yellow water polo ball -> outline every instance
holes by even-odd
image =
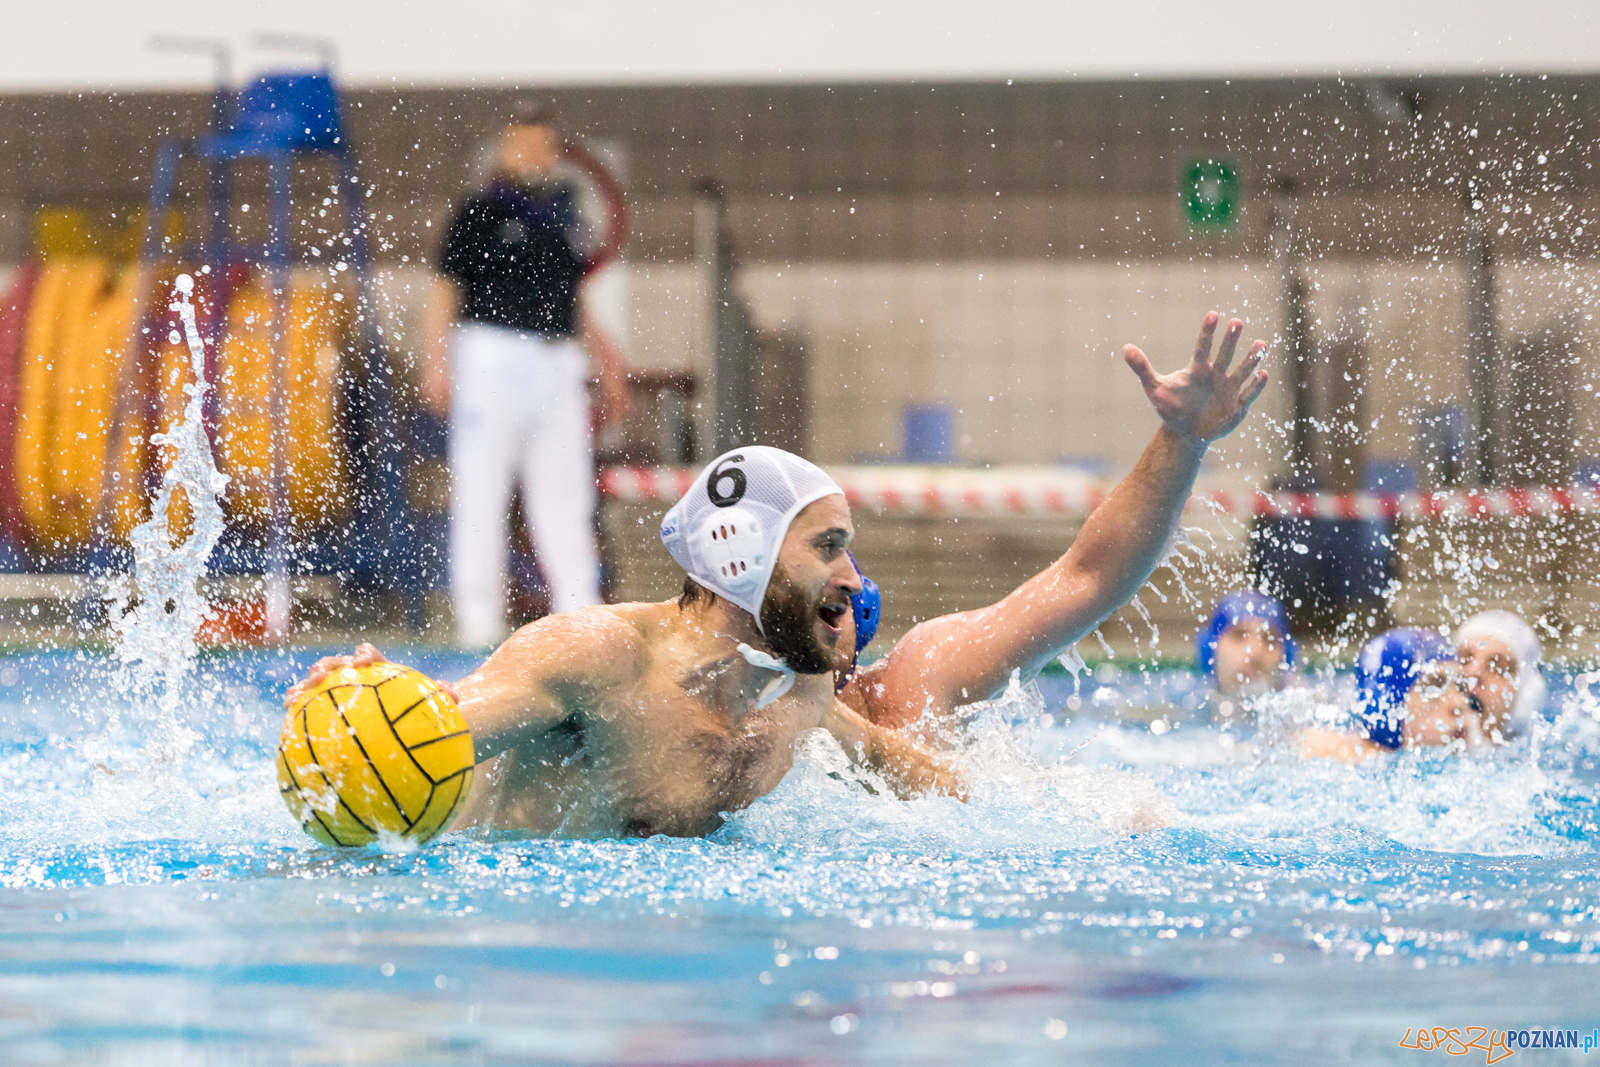
[[[277,773],[280,791],[289,810],[311,836],[326,845],[362,846],[386,836],[422,844],[444,830],[467,797],[474,767],[472,739],[464,717],[448,691],[427,676],[399,664],[380,662],[368,666],[337,668],[297,699],[287,714],[278,746]]]

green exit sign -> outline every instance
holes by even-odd
[[[1237,213],[1239,187],[1237,170],[1230,162],[1213,159],[1193,161],[1185,170],[1182,183],[1182,194],[1188,219],[1195,227],[1224,227],[1233,223]]]

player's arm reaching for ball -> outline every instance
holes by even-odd
[[[636,668],[636,630],[605,612],[581,611],[546,617],[515,632],[475,672],[447,689],[453,694],[471,732],[475,759],[479,764],[585,710],[596,693],[626,683]],[[381,652],[369,643],[360,645],[354,655],[325,657],[286,695],[286,706],[292,706],[302,693],[317,686],[329,672],[348,666],[361,667],[385,660]]]
[[[582,610],[545,617],[516,631],[474,672],[455,686],[473,732],[477,757],[481,763],[575,715],[581,715],[599,703],[601,693],[615,692],[631,684],[639,669],[639,632],[607,610]]]
[[[963,703],[990,698],[1003,688],[1014,668],[1031,677],[1062,651],[1087,635],[1139,589],[1165,554],[1209,443],[1234,430],[1266,385],[1267,373],[1260,365],[1267,343],[1256,339],[1243,356],[1235,359],[1244,324],[1237,318],[1228,322],[1212,354],[1219,314],[1206,314],[1190,363],[1172,374],[1158,374],[1140,349],[1128,344],[1122,352],[1163,422],[1134,469],[1087,520],[1069,550],[1060,559],[993,606],[929,620],[911,629],[884,659],[860,672],[845,695],[875,722],[892,726],[915,720],[929,708],[937,714]]]

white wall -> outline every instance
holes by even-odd
[[[213,35],[234,43],[246,72],[285,56],[249,47],[260,31],[323,36],[335,44],[343,77],[356,85],[630,84],[833,81],[1322,75],[1401,76],[1423,73],[1587,72],[1600,68],[1600,11],[1584,0],[1511,4],[1489,0],[1413,0],[1407,4],[1352,0],[1333,5],[1292,4],[1277,0],[1152,0],[1132,5],[1040,0],[978,4],[957,0],[814,0],[800,5],[713,0],[666,4],[650,0],[451,0],[276,0],[272,4],[202,3],[197,0],[90,0],[66,7],[19,2],[6,5],[0,45],[0,91],[200,87],[209,83],[210,67],[204,59],[152,54],[145,46],[153,34]]]
[[[1100,456],[1111,474],[1129,469],[1156,426],[1155,417],[1118,353],[1123,342],[1140,344],[1162,370],[1175,369],[1189,357],[1201,315],[1210,307],[1246,318],[1248,335],[1266,337],[1281,352],[1280,282],[1267,268],[1239,261],[1126,265],[1013,260],[942,264],[870,263],[746,268],[739,281],[762,326],[801,325],[812,346],[814,453],[820,462],[843,463],[865,454],[898,452],[903,404],[940,399],[956,406],[961,459],[1005,463],[1053,463],[1065,456]],[[1313,264],[1308,275],[1314,332],[1338,329],[1339,318],[1363,307],[1368,330],[1367,443],[1371,457],[1412,458],[1416,408],[1465,399],[1463,274],[1455,263],[1338,261]],[[1503,264],[1498,275],[1501,336],[1505,340],[1559,317],[1573,326],[1584,352],[1577,397],[1579,455],[1600,456],[1600,398],[1583,388],[1600,378],[1592,305],[1600,268],[1590,265]],[[692,367],[703,343],[702,286],[693,267],[631,265],[631,358],[641,366]],[[1285,366],[1268,360],[1273,382],[1250,423],[1211,458],[1214,475],[1260,478],[1287,455]]]

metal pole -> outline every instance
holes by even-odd
[[[754,373],[749,312],[734,289],[735,261],[726,232],[726,208],[722,190],[712,181],[703,182],[697,209],[697,244],[710,289],[709,335],[711,378],[709,393],[713,398],[711,455],[753,442]]]
[[[719,438],[721,388],[718,355],[722,209],[720,190],[708,179],[698,186],[694,209],[694,249],[700,282],[704,290],[705,312],[701,325],[701,344],[697,362],[699,379],[695,389],[695,434],[697,461],[704,461],[720,453]]]
[[[209,55],[213,61],[213,104],[208,133],[214,138],[226,136],[232,118],[232,75],[231,48],[227,39],[181,35],[158,35],[150,40],[149,45],[153,50],[192,54]],[[203,261],[212,264],[214,268],[222,267],[219,257],[227,239],[228,207],[231,197],[231,169],[226,159],[213,155],[209,165],[210,189],[210,220],[202,239]]]
[[[289,638],[292,602],[289,584],[289,510],[287,504],[287,423],[284,396],[288,360],[290,289],[291,157],[286,150],[275,151],[269,155],[270,230],[266,257],[272,284],[273,320],[271,374],[269,385],[270,439],[270,495],[264,579],[265,640],[282,643]]]
[[[210,167],[209,222],[205,260],[220,272],[225,272],[229,259],[232,161],[213,152]],[[217,49],[215,83],[210,131],[212,138],[227,137],[232,120],[233,98],[231,83],[231,58],[228,48]]]
[[[182,146],[180,140],[165,140],[158,150],[155,170],[151,186],[140,253],[140,262],[151,266],[161,259],[164,251],[167,215],[173,192],[176,171]]]
[[[209,142],[209,222],[204,240],[203,261],[211,266],[213,272],[204,326],[217,342],[205,352],[207,380],[214,384],[204,399],[204,425],[214,451],[217,447],[221,413],[222,391],[214,386],[220,381],[218,371],[223,339],[227,330],[227,310],[232,299],[234,285],[232,227],[231,218],[233,158],[218,149],[220,142],[229,135],[234,109],[232,85],[231,49],[224,42],[215,48],[215,80]]]
[[[1308,486],[1315,481],[1312,452],[1313,380],[1312,353],[1305,286],[1300,267],[1300,252],[1296,225],[1298,181],[1284,176],[1278,180],[1278,193],[1274,209],[1273,230],[1274,253],[1284,284],[1285,356],[1292,402],[1290,482],[1298,486]]]
[[[257,48],[296,51],[309,51],[316,55],[325,70],[331,71],[337,59],[336,46],[331,38],[308,35],[272,33],[256,33],[253,38],[253,43]]]
[[[91,527],[87,569],[92,576],[110,571],[117,469],[120,457],[119,446],[125,424],[135,402],[142,399],[137,388],[137,372],[143,347],[141,327],[150,313],[146,303],[155,266],[162,258],[167,216],[170,205],[182,143],[175,139],[162,142],[158,150],[147,206],[138,265],[139,277],[136,281],[140,314],[134,315],[117,370],[95,519]],[[91,590],[82,607],[85,619],[98,612],[99,590]]]
[[[1497,478],[1496,401],[1496,373],[1499,360],[1495,330],[1495,293],[1493,256],[1484,221],[1485,207],[1481,191],[1469,185],[1466,194],[1467,219],[1464,254],[1467,277],[1467,363],[1475,480],[1479,486],[1493,485]]]

